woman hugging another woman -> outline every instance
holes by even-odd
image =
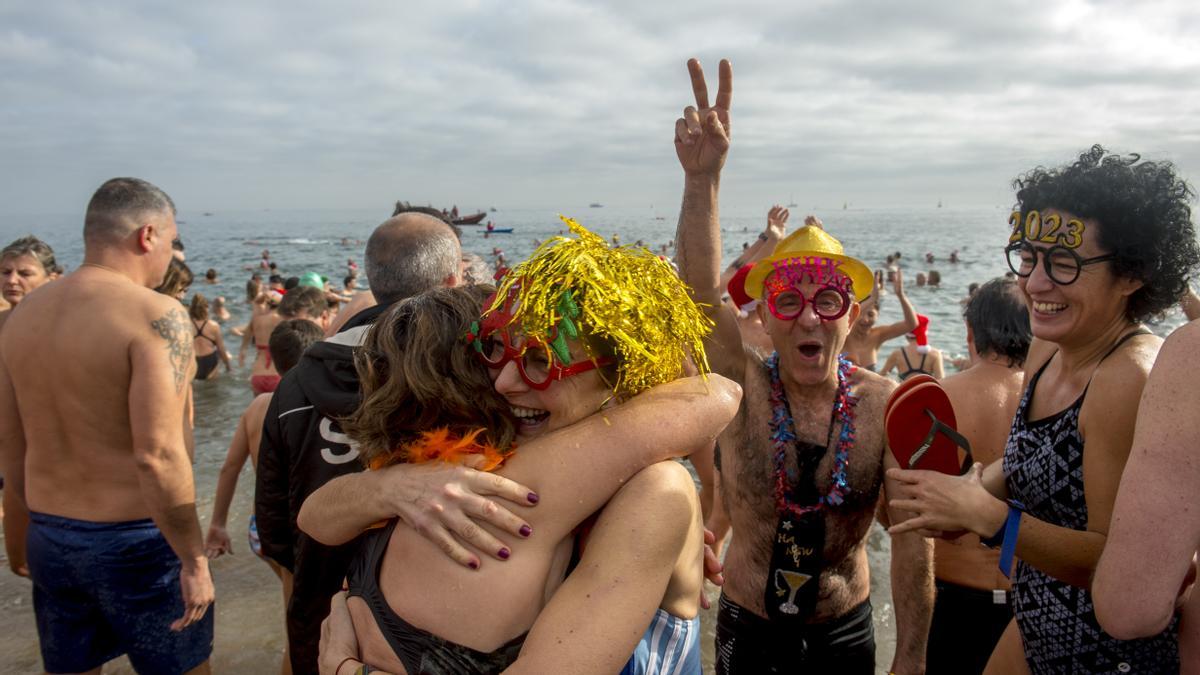
[[[736,412],[741,390],[717,375],[679,378],[689,357],[705,369],[701,340],[710,326],[669,265],[644,249],[611,249],[603,240],[568,220],[575,238],[552,238],[503,278],[496,293],[485,299],[481,287],[435,291],[401,302],[373,327],[357,361],[364,397],[359,409],[342,426],[376,471],[396,462],[464,461],[533,488],[529,506],[516,506],[508,531],[520,539],[503,545],[504,532],[463,523],[460,535],[505,564],[483,563],[472,554],[461,565],[442,553],[446,549],[400,519],[367,534],[362,551],[347,575],[356,649],[340,661],[365,662],[394,673],[589,672],[644,672],[650,663],[688,673],[700,673],[697,616],[703,573],[703,537],[694,482],[680,463],[663,461],[708,447]],[[394,514],[340,511],[321,489],[308,498],[298,524],[321,542],[334,545],[355,536],[364,526]],[[603,508],[591,529],[579,525]]]

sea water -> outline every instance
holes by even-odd
[[[917,311],[930,317],[929,342],[952,358],[966,355],[961,303],[971,282],[984,282],[1007,271],[1002,250],[1007,241],[1010,204],[985,207],[815,210],[829,232],[841,240],[847,252],[879,270],[889,254],[900,252],[907,294]],[[311,271],[326,275],[339,289],[350,257],[362,268],[365,242],[373,228],[392,212],[386,205],[378,210],[326,211],[179,212],[179,234],[186,247],[187,263],[197,277],[190,293],[225,297],[233,318],[224,325],[227,348],[236,356],[240,340],[228,330],[249,320],[244,285],[266,248],[285,278]],[[253,475],[248,467],[242,473],[227,522],[235,553],[211,564],[217,591],[214,672],[271,671],[277,666],[284,640],[282,595],[276,578],[248,549],[245,524],[253,508]],[[501,249],[511,265],[531,254],[537,243],[567,230],[557,214],[567,214],[607,240],[617,234],[622,245],[641,241],[655,252],[675,238],[675,217],[646,208],[592,208],[567,205],[560,211],[512,208],[488,214],[497,227],[513,227],[514,233],[486,235],[484,226],[462,226],[463,249],[491,261],[494,249]],[[239,416],[252,397],[247,381],[253,349],[247,353],[247,367],[195,385],[196,487],[202,530],[207,530],[217,478]],[[10,574],[0,570],[0,672],[39,672],[40,663],[29,581]],[[59,263],[72,270],[82,261],[82,212],[78,214],[0,218],[0,245],[30,232],[54,247]],[[887,534],[875,527],[868,542],[879,667],[886,672],[894,650],[895,630],[888,569],[890,550]],[[766,227],[765,208],[722,213],[722,246],[726,265]],[[901,320],[901,313],[889,283],[879,323]],[[703,614],[706,670],[710,670],[715,611]],[[916,287],[916,274],[934,269],[941,273],[941,287]],[[1153,329],[1164,336],[1184,320],[1176,311]],[[802,225],[804,212],[793,208],[788,231]],[[202,278],[209,267],[218,271],[220,283],[207,285]],[[880,363],[904,340],[898,339],[880,349]],[[124,659],[107,672],[132,672]],[[957,249],[959,263],[948,263],[948,255]],[[935,255],[933,264],[925,263],[926,252]]]

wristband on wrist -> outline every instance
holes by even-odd
[[[764,232],[765,233],[760,233],[758,236],[759,241],[765,242],[769,239],[768,235]]]
[[[341,669],[346,663],[351,662],[358,662],[358,658],[351,656],[343,659],[337,666],[334,671],[334,675],[340,675]],[[352,674],[356,671],[351,671]]]
[[[981,540],[981,544],[993,548],[1001,546],[999,568],[1006,578],[1011,578],[1011,572],[1019,530],[1021,516],[1024,511],[1024,506],[1020,502],[1011,499],[1007,500],[1009,507],[1007,518],[1002,526],[992,537]]]

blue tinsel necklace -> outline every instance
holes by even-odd
[[[789,498],[790,484],[785,463],[787,449],[796,442],[795,427],[778,369],[778,352],[771,354],[767,361],[771,382],[772,417],[770,422],[771,438],[774,448],[776,508],[779,513],[788,512],[798,517],[819,510],[825,505],[836,506],[841,504],[849,490],[846,473],[850,450],[855,443],[854,410],[856,398],[849,394],[849,380],[857,367],[840,354],[837,372],[838,386],[835,396],[833,413],[842,424],[835,450],[835,455],[830,488],[815,504],[800,506]]]

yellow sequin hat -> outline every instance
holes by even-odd
[[[617,395],[632,395],[680,376],[685,359],[690,355],[702,374],[709,371],[702,341],[714,325],[695,302],[669,262],[640,246],[610,247],[607,242],[572,219],[560,216],[575,237],[554,237],[541,244],[529,258],[517,265],[501,279],[494,301],[485,310],[484,316],[511,308],[511,324],[527,336],[546,345],[561,362],[566,351],[565,337],[578,338],[585,349],[592,349],[587,338],[596,338],[611,346],[617,359],[617,379],[612,388]],[[603,355],[588,353],[594,359]]]
[[[745,282],[745,290],[751,298],[762,300],[765,280],[776,268],[778,263],[793,260],[801,261],[808,257],[826,258],[835,262],[839,271],[851,280],[855,299],[860,302],[868,297],[874,290],[874,275],[868,266],[856,259],[845,255],[842,243],[819,227],[810,225],[798,229],[779,243],[770,256],[757,262],[747,276]]]

